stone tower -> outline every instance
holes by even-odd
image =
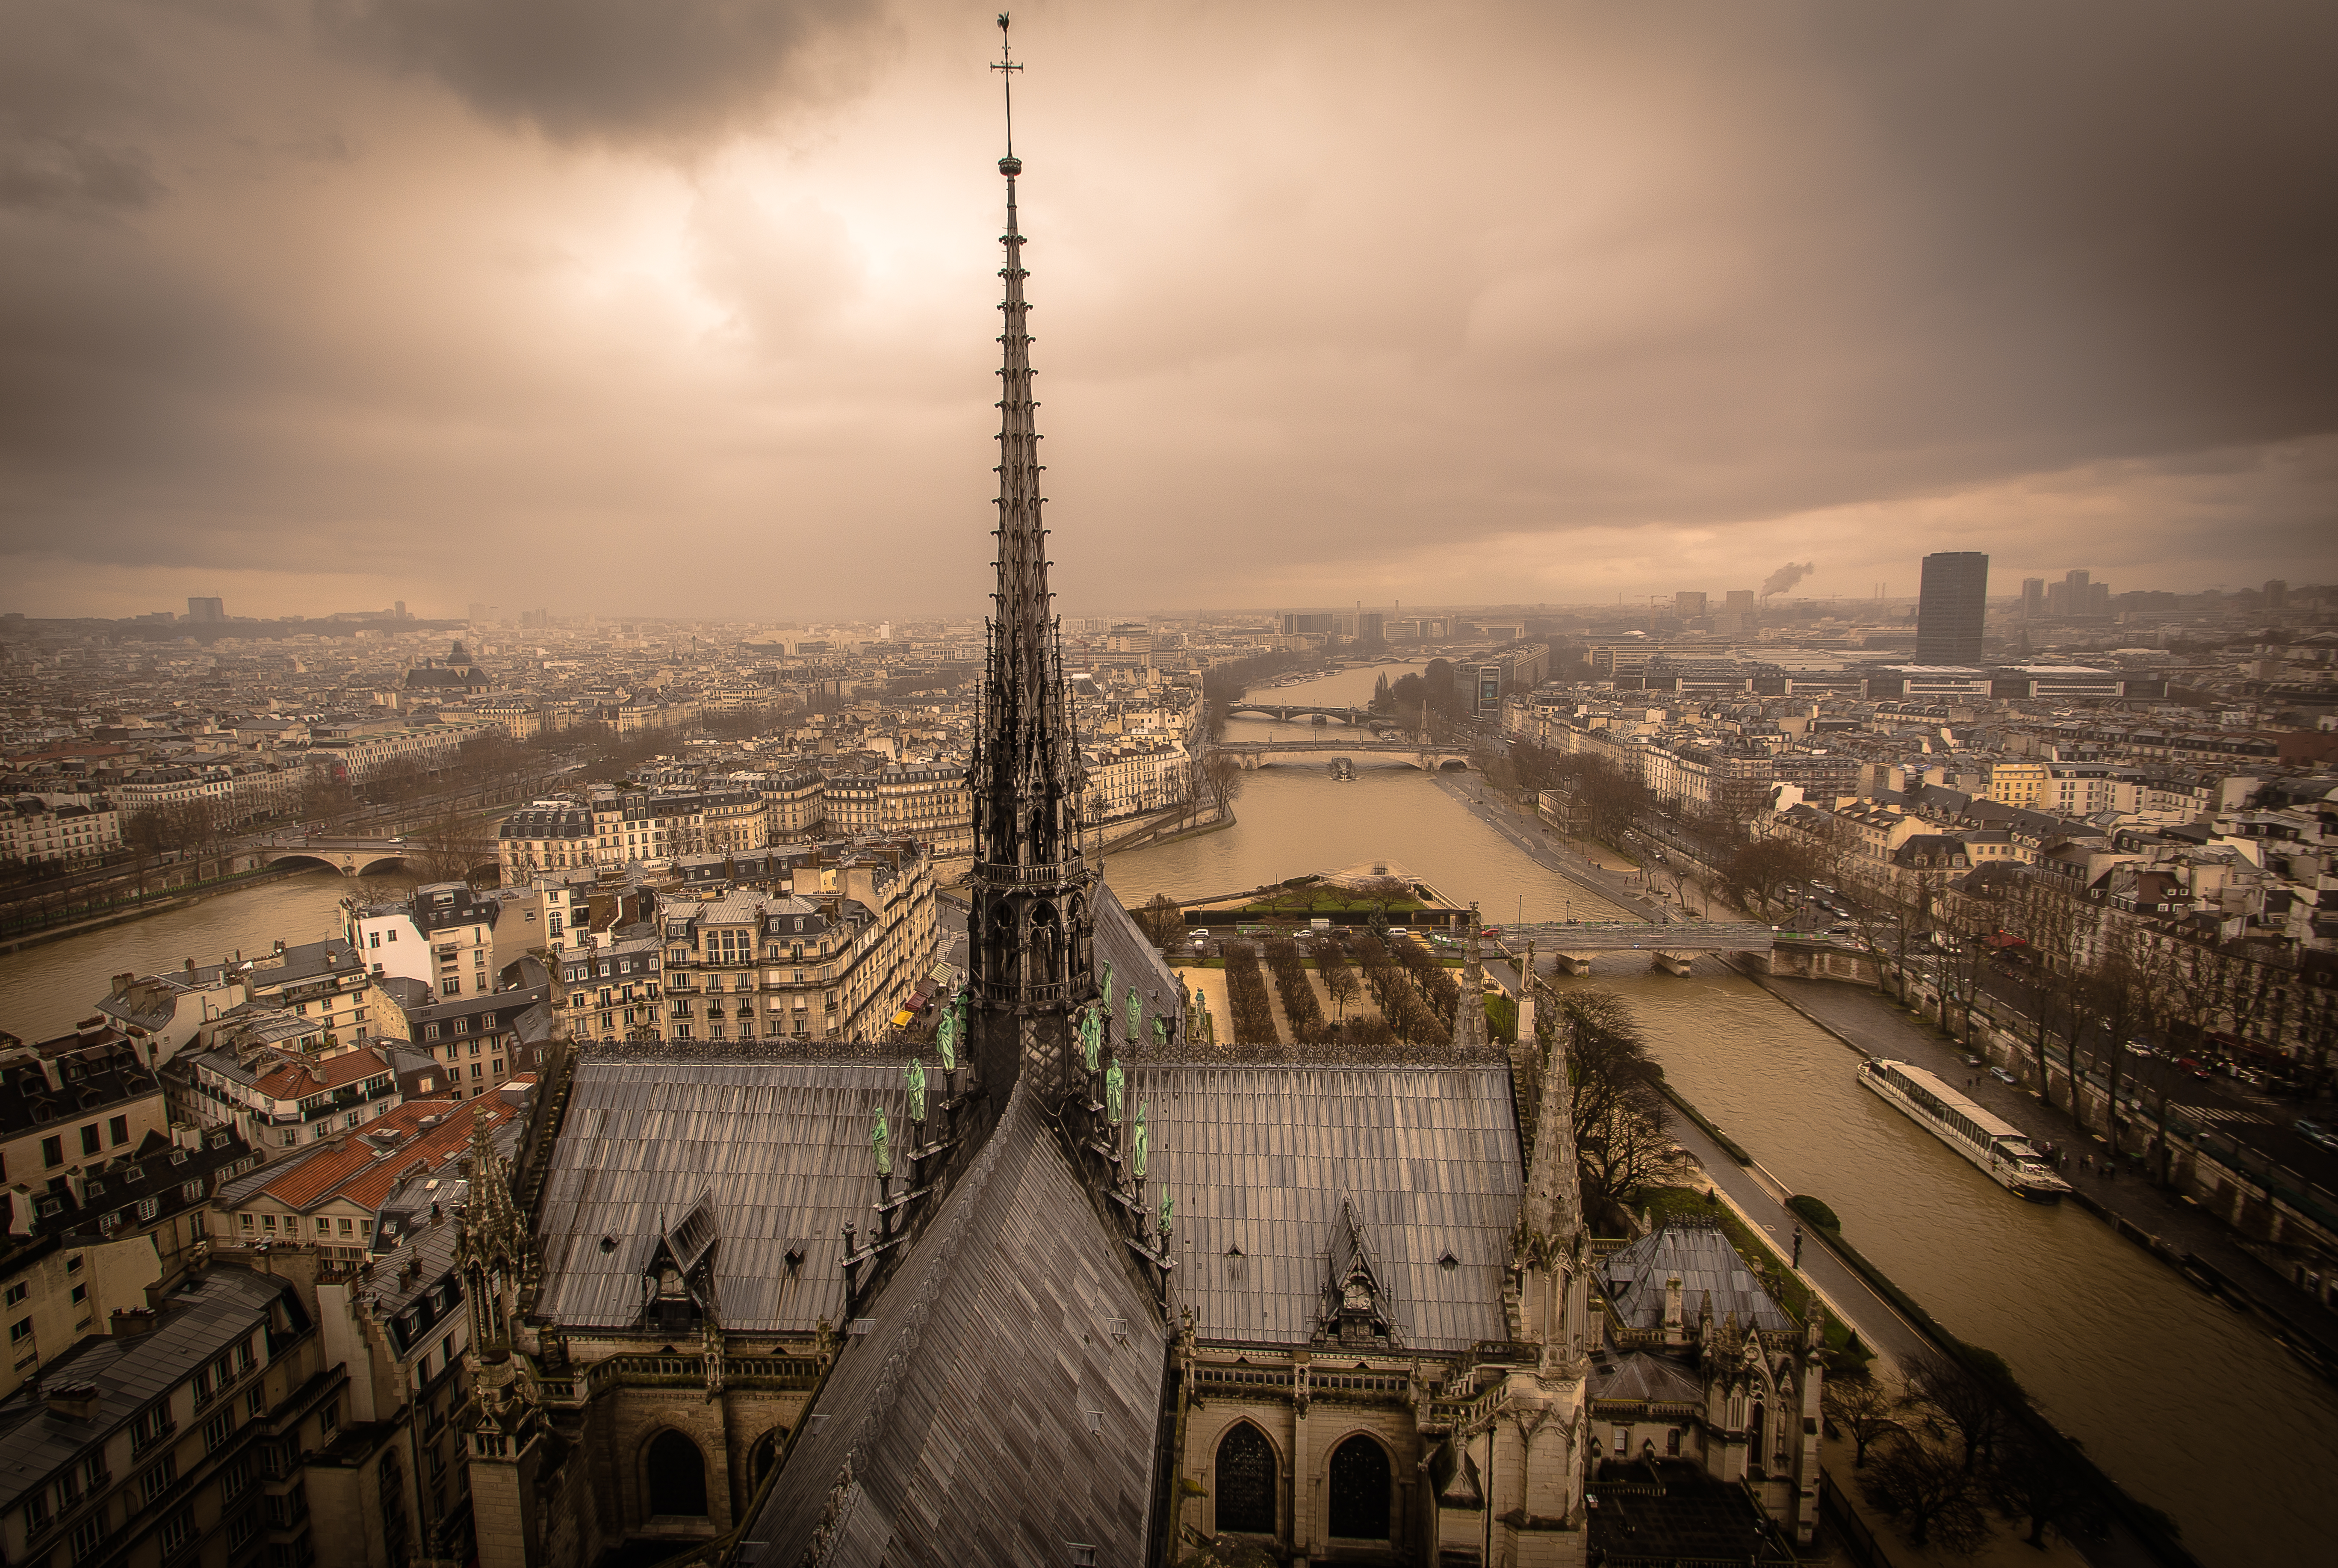
[[[1011,80],[1018,67],[1006,52],[999,68],[1008,85],[1007,152],[997,163],[1006,182],[1005,252],[996,577],[976,753],[970,772],[975,847],[969,934],[971,1031],[976,1062],[997,1104],[1018,1074],[1052,1102],[1069,1090],[1073,1011],[1093,998],[1093,874],[1082,853],[1080,804],[1086,781],[1073,731],[1056,619],[1051,608],[1035,416],[1017,190],[1022,165],[1011,150]]]

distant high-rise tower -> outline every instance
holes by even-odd
[[[1978,663],[1981,657],[1989,557],[1979,552],[1946,552],[1923,557],[1918,612],[1917,663],[1940,665],[1967,665]]]
[[[1023,165],[1012,153],[1010,127],[1007,154],[997,164],[1006,182],[1005,251],[996,583],[971,780],[975,848],[969,916],[969,988],[978,1014],[972,1029],[981,1072],[1000,1095],[1018,1073],[1051,1102],[1070,1088],[1073,1011],[1095,998],[1093,903],[1098,881],[1083,857],[1080,804],[1086,779],[1076,742],[1056,622],[1051,609],[1030,358],[1016,185]]]
[[[2270,611],[2286,608],[2287,583],[2285,580],[2268,580],[2264,585],[2264,607]]]
[[[1675,598],[1675,616],[1684,621],[1703,618],[1707,612],[1707,594],[1702,592],[1676,591]]]
[[[2025,620],[2035,620],[2042,618],[2046,612],[2047,584],[2044,578],[2024,578],[2021,593],[2021,614]]]
[[[191,622],[201,623],[221,622],[225,620],[222,599],[218,597],[191,597],[187,599],[188,619]]]

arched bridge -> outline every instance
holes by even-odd
[[[1363,724],[1386,716],[1377,716],[1363,708],[1274,704],[1246,701],[1231,704],[1226,710],[1229,716],[1246,714],[1262,716],[1287,722],[1295,718],[1319,716],[1353,725]]]
[[[259,854],[261,865],[310,863],[329,867],[349,877],[364,877],[407,865],[409,855],[418,856],[422,851],[404,839],[345,837],[318,837],[269,847]]]
[[[1339,740],[1273,740],[1217,743],[1212,750],[1241,758],[1242,766],[1248,771],[1284,755],[1395,756],[1425,771],[1467,769],[1469,750],[1464,746],[1400,739],[1365,740],[1353,739]]]

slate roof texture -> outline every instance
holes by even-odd
[[[1128,1117],[1142,1101],[1149,1106],[1150,1177],[1176,1197],[1177,1300],[1195,1310],[1197,1333],[1206,1338],[1279,1344],[1307,1343],[1321,1321],[1331,1255],[1342,1234],[1342,1203],[1352,1204],[1401,1343],[1422,1349],[1450,1349],[1508,1338],[1498,1307],[1524,1179],[1507,1069],[1501,1066],[1213,1065],[1204,1063],[1137,1065],[1127,1076]]]
[[[1675,1273],[1682,1279],[1684,1321],[1694,1327],[1708,1291],[1714,1322],[1719,1325],[1734,1310],[1742,1327],[1784,1330],[1795,1325],[1768,1297],[1723,1232],[1708,1225],[1669,1225],[1606,1258],[1600,1275],[1617,1313],[1627,1327],[1642,1328],[1662,1328],[1667,1281]]]
[[[1051,1565],[1073,1562],[1069,1544],[1094,1546],[1096,1563],[1144,1563],[1168,1336],[1118,1237],[1106,1230],[1031,1098],[1017,1090],[993,1135],[872,1307],[874,1331],[846,1348],[748,1537],[742,1565],[788,1568],[801,1561],[849,1458],[853,1478],[837,1512],[827,1564]]]
[[[539,1234],[545,1267],[541,1309],[564,1324],[580,1328],[630,1326],[641,1312],[640,1276],[661,1231],[711,1190],[722,1238],[715,1262],[717,1311],[733,1332],[810,1331],[822,1318],[837,1322],[842,1313],[841,1227],[848,1218],[865,1230],[878,1193],[869,1133],[879,1110],[887,1115],[897,1152],[906,1147],[906,1092],[900,1062],[819,1062],[759,1055],[744,1048],[731,1061],[587,1055],[577,1063],[540,1211]],[[792,1247],[805,1255],[792,1270],[784,1257]]]

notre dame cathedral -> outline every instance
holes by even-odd
[[[1189,1044],[1182,989],[1082,854],[1081,773],[1049,595],[1015,159],[1009,147],[1006,216],[996,578],[977,756],[968,976],[930,1061],[882,1044],[591,1045],[547,1077],[547,1132],[508,1170],[483,1142],[460,1229],[476,1408],[467,1460],[484,1568],[579,1568],[681,1559],[745,1565],[1165,1564],[1247,1544],[1282,1562],[1569,1565],[1619,1555],[1602,1531],[1655,1550],[1674,1538],[1646,1497],[1701,1475],[1735,1499],[1749,1485],[1779,1534],[1808,1540],[1816,1504],[1817,1329],[1787,1319],[1712,1231],[1595,1246],[1579,1209],[1563,1040],[1499,1053],[1469,1007],[1438,1059],[1323,1060]]]

